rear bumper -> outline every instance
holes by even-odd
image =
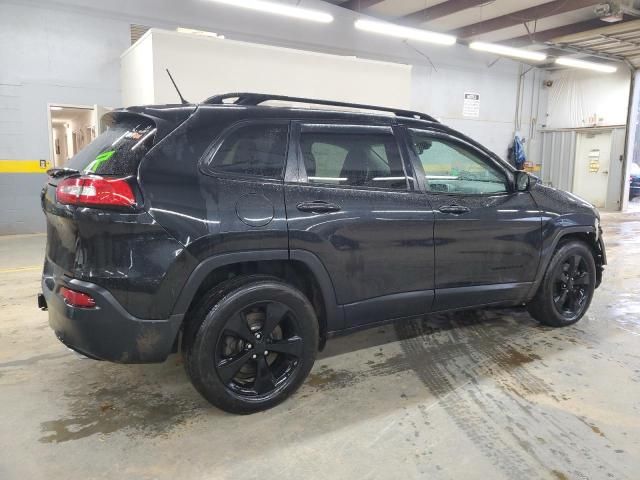
[[[181,324],[183,315],[174,315],[164,320],[145,320],[130,315],[107,290],[94,284],[70,278],[58,272],[48,272],[46,268],[42,280],[42,289],[49,315],[49,323],[59,340],[68,347],[82,354],[92,358],[122,363],[152,363],[164,361],[171,352]],[[89,294],[96,300],[96,308],[79,308],[68,305],[58,292],[62,286]]]

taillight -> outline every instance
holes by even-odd
[[[81,292],[69,289],[65,287],[61,287],[60,292],[66,303],[71,306],[85,308],[92,308],[96,306],[95,300],[89,295]]]
[[[86,206],[103,206],[107,207],[111,206],[130,207],[136,205],[136,198],[130,185],[124,178],[108,178],[91,175],[64,179],[58,185],[56,191],[56,197],[58,201],[63,204]]]

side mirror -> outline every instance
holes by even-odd
[[[533,182],[531,180],[531,176],[527,172],[523,171],[518,171],[515,176],[515,183],[516,191],[521,192],[528,191],[530,187]]]

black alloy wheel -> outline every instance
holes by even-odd
[[[216,286],[202,300],[189,319],[182,339],[186,370],[194,386],[212,404],[228,412],[246,414],[271,408],[286,399],[303,383],[314,363],[318,345],[318,322],[315,311],[309,300],[301,291],[277,278],[259,274],[236,277]]]
[[[561,243],[556,250],[534,297],[527,306],[531,315],[541,323],[549,326],[558,327],[570,325],[580,320],[589,307],[595,291],[596,275],[596,269],[593,253],[589,245],[579,240],[569,240]]]
[[[572,319],[582,314],[589,298],[589,286],[591,281],[587,267],[587,262],[585,258],[579,254],[573,254],[557,265],[553,282],[553,299],[555,307],[560,314],[569,319]]]
[[[225,385],[239,395],[249,397],[267,397],[283,387],[296,369],[303,351],[303,341],[300,336],[295,315],[287,305],[276,301],[270,301],[248,305],[231,316],[227,321],[217,343],[215,351],[215,366],[218,376]]]

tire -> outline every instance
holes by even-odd
[[[580,241],[567,241],[559,245],[549,264],[542,281],[534,298],[528,305],[528,310],[533,317],[542,324],[554,327],[561,327],[573,324],[580,320],[589,308],[595,290],[596,270],[593,254],[588,245]]]
[[[194,386],[211,404],[229,413],[248,414],[268,409],[282,402],[302,384],[314,364],[318,343],[318,321],[313,307],[305,295],[294,287],[276,278],[262,275],[253,275],[235,278],[216,287],[201,301],[185,330],[183,345],[186,371]]]

